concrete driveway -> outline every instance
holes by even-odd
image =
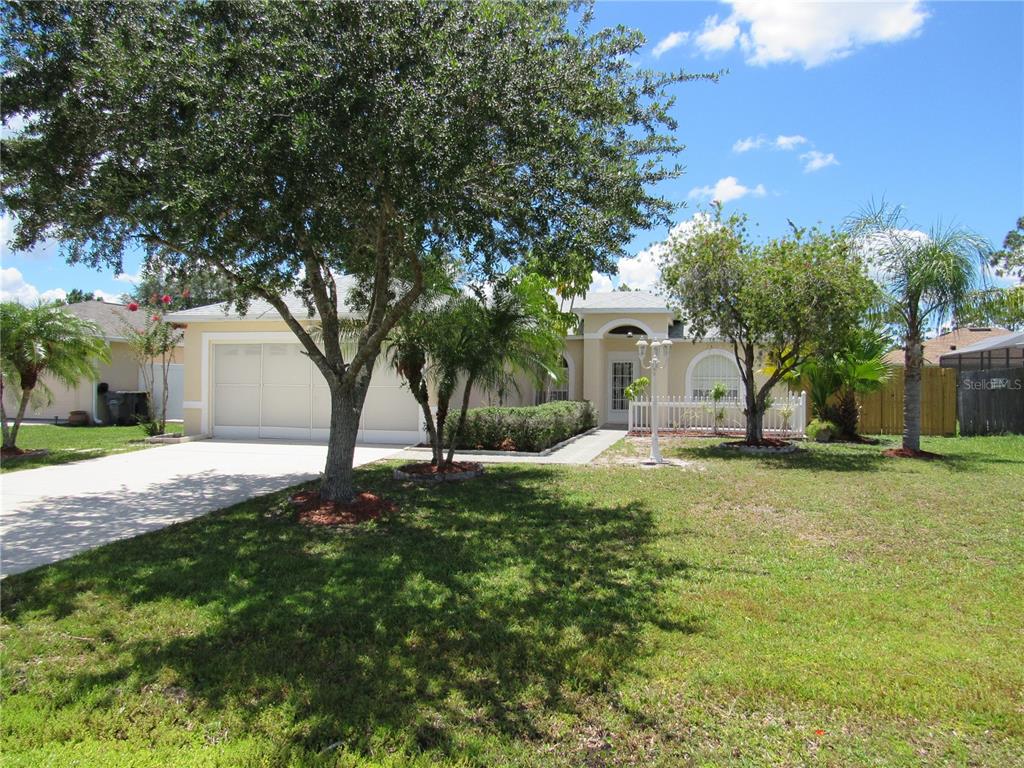
[[[160,528],[316,477],[324,468],[327,445],[278,441],[249,442],[205,440],[166,446],[68,464],[9,473],[0,476],[0,574],[7,575],[64,559],[85,550]],[[361,446],[356,449],[356,466],[366,464],[399,453],[401,446]]]

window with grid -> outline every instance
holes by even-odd
[[[546,389],[538,393],[538,404],[546,402],[557,401],[565,401],[569,400],[569,380],[568,363],[565,357],[561,358],[562,376],[562,381],[549,384]]]
[[[633,363],[626,361],[612,362],[612,398],[611,410],[618,411],[625,411],[628,406],[628,400],[625,395],[625,389],[633,382]]]
[[[692,373],[690,385],[691,389],[690,396],[694,399],[710,399],[711,391],[716,384],[721,383],[725,385],[726,391],[725,399],[733,400],[739,398],[741,387],[741,380],[738,368],[733,360],[725,355],[716,354],[705,357],[696,364]]]

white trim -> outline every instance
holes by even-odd
[[[596,333],[584,334],[584,338],[604,338],[609,331],[614,328],[625,325],[633,325],[640,328],[648,337],[657,338],[666,338],[667,334],[656,334],[653,330],[650,325],[641,320],[626,316],[624,317],[616,318],[605,323]]]
[[[736,368],[739,381],[739,387],[741,391],[743,387],[742,375],[736,363],[735,354],[730,351],[716,348],[703,350],[694,356],[687,368],[684,380],[684,398],[691,398],[693,372],[697,364],[708,357],[719,356],[726,358]]]
[[[573,308],[571,311],[578,315],[593,314],[611,314],[625,312],[636,314],[672,314],[672,310],[667,307],[621,307],[591,307]]]
[[[573,357],[566,352],[568,351],[563,351],[562,357],[566,362],[567,388],[567,397],[570,401],[576,399],[576,366]]]

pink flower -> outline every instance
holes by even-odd
[[[139,306],[137,302],[131,301],[133,302],[128,303],[127,307],[129,311],[134,312],[138,310]]]
[[[156,314],[154,314],[151,319],[155,322],[159,322],[160,320],[160,316]]]
[[[166,305],[170,304],[172,300],[171,296],[167,294],[165,294],[161,297],[161,301]]]

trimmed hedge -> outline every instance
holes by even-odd
[[[487,407],[471,409],[467,412],[466,421],[455,448],[475,450],[509,450],[531,452],[539,452],[596,426],[596,413],[589,401],[556,401],[537,406],[527,407]],[[450,444],[458,419],[458,412],[451,412],[446,425],[446,446]]]

